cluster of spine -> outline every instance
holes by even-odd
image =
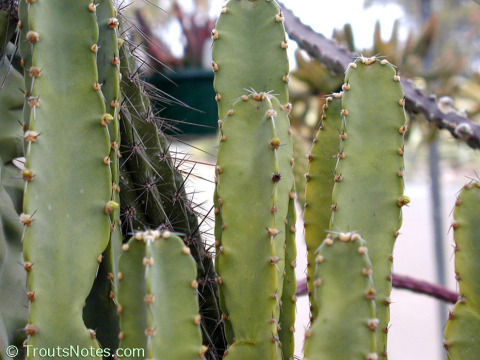
[[[321,245],[329,229],[331,214],[331,201],[333,188],[335,181],[334,173],[338,158],[344,156],[339,149],[342,125],[342,93],[336,93],[327,98],[323,108],[319,128],[307,157],[309,161],[308,171],[306,175],[306,200],[304,212],[305,241],[307,248],[307,279],[311,308],[311,322],[317,315],[316,301],[312,298],[314,292],[315,254],[316,249]]]
[[[118,313],[120,317],[120,348],[125,349],[144,349],[143,353],[139,352],[132,357],[135,359],[165,359],[174,360],[203,359],[208,347],[202,345],[200,326],[201,318],[198,312],[198,299],[195,261],[190,254],[190,249],[185,246],[182,239],[168,231],[151,230],[137,233],[123,247],[123,252],[120,257],[118,278],[119,282],[118,293]]]
[[[295,257],[294,241],[295,221],[292,164],[293,151],[288,115],[291,106],[288,102],[288,60],[286,54],[287,45],[283,25],[283,16],[275,2],[265,0],[245,1],[230,0],[226,4],[213,32],[212,66],[215,73],[214,85],[219,111],[220,140],[216,169],[214,202],[215,208],[216,270],[227,340],[229,345],[224,357],[229,360],[250,358],[273,359],[293,359],[293,342],[296,284],[294,275]]]
[[[369,258],[366,242],[358,233],[340,233],[336,235],[330,233],[315,251],[315,266],[312,297],[317,313],[316,319],[311,328],[306,331],[305,354],[304,360],[339,359],[366,360],[377,360],[378,356],[376,352],[376,333],[380,321],[376,318],[375,296],[376,292],[374,286],[372,277],[372,264]]]
[[[480,351],[480,264],[479,260],[480,252],[480,243],[478,239],[480,224],[477,209],[480,199],[480,182],[474,181],[464,186],[457,199],[454,214],[454,222],[451,226],[454,230],[455,248],[455,272],[459,287],[461,297],[455,306],[449,313],[449,319],[445,328],[445,335],[444,346],[447,352],[447,360],[472,360],[477,358]]]
[[[170,142],[156,124],[150,100],[137,73],[137,65],[134,57],[130,52],[128,39],[120,39],[120,57],[122,105],[120,109],[121,151],[120,179],[122,212],[121,217],[124,236],[146,228],[161,228],[182,234],[185,244],[189,247],[197,265],[197,280],[199,285],[201,317],[204,343],[210,347],[207,356],[216,356],[217,352],[223,352],[226,347],[218,301],[216,294],[215,272],[212,260],[200,236],[200,228],[196,215],[191,208],[186,195],[185,180],[180,172],[175,166],[169,150]]]
[[[37,348],[67,348],[71,346],[98,349],[94,331],[86,329],[82,317],[83,306],[93,284],[101,255],[108,244],[110,232],[109,214],[119,206],[111,200],[111,174],[109,163],[110,142],[103,120],[111,115],[106,113],[101,91],[94,47],[98,40],[98,31],[94,3],[90,0],[81,0],[74,2],[52,1],[21,1],[19,10],[20,16],[22,63],[24,67],[27,110],[24,115],[28,117],[24,134],[26,163],[22,175],[25,182],[24,207],[20,220],[24,227],[24,267],[27,273],[28,287],[27,297],[30,302],[29,322],[26,326],[27,342]],[[67,17],[69,26],[59,32],[58,27]],[[93,350],[87,358],[98,358],[98,354]],[[29,358],[36,358],[31,352]]]
[[[394,243],[401,225],[401,207],[409,203],[409,198],[403,195],[404,186],[403,179],[404,165],[403,160],[405,135],[407,128],[405,121],[403,91],[394,67],[386,60],[362,57],[350,64],[341,93],[333,95],[327,102],[320,128],[309,155],[310,165],[307,181],[305,217],[305,235],[308,248],[308,283],[312,309],[312,330],[325,324],[333,313],[338,314],[340,321],[349,322],[350,318],[347,311],[336,311],[343,305],[334,302],[330,305],[330,296],[317,298],[319,281],[315,271],[320,268],[317,253],[325,243],[319,244],[317,240],[325,237],[325,232],[338,233],[358,232],[366,242],[372,270],[371,279],[376,286],[371,295],[375,302],[376,336],[376,344],[373,348],[365,343],[362,351],[342,344],[351,344],[364,330],[361,324],[348,336],[335,338],[338,348],[347,349],[352,353],[345,352],[345,358],[374,359],[381,356],[387,359],[386,344],[389,319],[392,255]],[[339,267],[348,266],[353,260],[348,256],[340,256],[335,264]],[[335,288],[326,290],[322,286],[322,293],[333,294],[344,287],[330,283]],[[334,349],[324,343],[323,349]],[[323,312],[324,306],[330,309]]]

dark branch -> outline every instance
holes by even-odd
[[[401,79],[406,101],[406,110],[413,114],[423,114],[427,120],[434,124],[441,129],[446,129],[451,133],[454,138],[462,140],[474,149],[480,149],[480,126],[474,123],[466,117],[453,112],[446,114],[442,112],[438,105],[436,98],[432,96],[427,96],[415,88],[413,82],[408,79]],[[297,42],[301,48],[305,50],[311,56],[325,64],[329,70],[342,75],[348,67],[349,63],[357,56],[321,34],[315,32],[308,26],[302,23],[291,11],[280,4],[283,13],[285,18],[285,26],[289,37]]]
[[[457,302],[459,298],[459,294],[455,292],[449,290],[439,285],[429,283],[425,281],[418,280],[410,277],[401,275],[393,274],[392,280],[392,284],[394,288],[410,290],[414,292],[427,295],[446,302],[453,303],[453,304]],[[297,282],[297,296],[306,295],[308,292],[306,279],[303,279]]]

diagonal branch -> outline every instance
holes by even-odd
[[[454,138],[462,140],[472,148],[476,149],[480,149],[480,126],[468,119],[468,117],[452,112],[446,114],[442,112],[435,97],[433,96],[427,96],[417,89],[415,87],[412,81],[408,79],[401,79],[406,101],[406,110],[413,114],[423,114],[427,120],[434,124],[440,129],[446,129],[451,133]],[[317,33],[310,27],[302,23],[300,19],[295,16],[292,11],[280,4],[285,20],[285,24],[286,30],[290,38],[296,41],[300,47],[306,51],[313,57],[325,64],[329,70],[339,74],[343,74],[352,60],[357,56],[321,34]]]
[[[393,287],[400,289],[404,289],[413,291],[420,294],[424,294],[449,303],[456,303],[459,299],[459,294],[458,294],[439,285],[429,283],[425,281],[419,280],[406,276],[395,274],[393,274],[392,279],[392,283]],[[297,282],[297,295],[305,295],[308,293],[307,282],[305,278]]]

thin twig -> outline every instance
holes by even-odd
[[[449,303],[456,303],[459,298],[459,294],[453,291],[447,289],[439,285],[416,279],[403,275],[393,274],[392,279],[392,286],[398,289],[404,289],[412,291],[416,293],[424,294]],[[308,294],[307,281],[305,278],[297,282],[297,295],[299,296]]]
[[[427,96],[415,87],[412,80],[408,79],[401,79],[406,101],[405,107],[408,112],[414,114],[423,114],[427,120],[434,124],[440,129],[447,129],[454,138],[461,140],[467,144],[472,148],[476,149],[480,149],[480,125],[476,124],[462,114],[454,112],[445,113],[441,111],[435,96]],[[300,47],[306,51],[311,56],[322,62],[330,71],[340,74],[344,73],[348,66],[358,55],[352,53],[345,48],[340,46],[335,42],[316,32],[310,27],[302,23],[300,19],[295,16],[292,11],[280,4],[285,20],[285,27],[289,37],[297,42]]]

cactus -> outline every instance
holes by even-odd
[[[207,348],[201,344],[200,317],[198,310],[196,271],[195,261],[190,255],[190,249],[186,247],[181,239],[167,231],[163,232],[157,231],[137,232],[134,237],[122,247],[124,251],[120,258],[118,278],[119,282],[118,296],[121,331],[120,336],[120,348],[127,349],[145,350],[133,356],[134,359],[159,358],[178,360],[203,358]]]
[[[464,186],[457,199],[454,214],[454,221],[453,225],[455,242],[455,268],[456,278],[459,284],[461,298],[449,314],[449,319],[445,328],[445,337],[444,346],[447,351],[447,359],[454,360],[468,360],[477,358],[480,351],[480,289],[479,282],[480,264],[478,260],[480,253],[480,244],[478,240],[479,224],[476,208],[480,199],[480,182],[474,181]]]
[[[395,68],[386,61],[373,58],[358,58],[346,72],[342,107],[343,124],[340,149],[344,156],[339,157],[335,173],[335,183],[332,195],[332,214],[330,230],[335,231],[359,231],[368,243],[369,255],[373,265],[373,280],[376,290],[376,306],[380,329],[378,343],[379,353],[386,357],[386,339],[388,330],[391,283],[391,272],[393,247],[401,224],[401,207],[410,201],[403,194],[403,172],[404,136],[406,132],[403,92]]]
[[[292,188],[289,197],[288,211],[285,226],[285,269],[281,302],[282,303],[279,323],[280,327],[279,332],[279,338],[282,348],[283,359],[288,360],[292,360],[294,356],[294,339],[297,296],[296,298],[297,287],[295,273],[297,255],[295,239],[296,227],[295,194],[295,188]]]
[[[375,293],[372,272],[372,264],[369,258],[368,243],[359,234],[345,233],[340,233],[336,235],[329,234],[316,251],[314,288],[312,297],[312,301],[316,303],[317,316],[312,328],[306,331],[305,354],[305,360],[335,359],[368,360],[374,360],[378,359],[376,351],[376,332],[380,321],[376,318]],[[349,261],[340,261],[347,258]]]
[[[312,146],[307,156],[309,160],[308,172],[306,176],[306,206],[304,212],[305,240],[307,247],[307,258],[308,262],[307,277],[311,308],[312,322],[318,311],[316,303],[312,298],[314,289],[316,249],[322,244],[330,225],[332,193],[335,180],[334,174],[339,155],[343,156],[339,149],[342,124],[341,110],[342,106],[341,99],[343,93],[337,93],[327,98],[322,112],[320,125]]]
[[[284,17],[274,0],[228,0],[212,34],[216,97],[219,107],[220,142],[216,169],[215,216],[216,273],[185,189],[185,180],[169,152],[170,140],[160,130],[148,94],[149,88],[140,80],[131,42],[121,26],[128,18],[117,12],[111,0],[47,1],[20,1],[18,31],[21,60],[16,57],[12,24],[17,20],[0,2],[0,78],[3,86],[0,90],[0,290],[9,295],[0,298],[0,352],[12,344],[20,345],[26,334],[30,359],[41,357],[30,349],[76,347],[93,350],[87,358],[111,357],[118,347],[137,351],[133,358],[196,359],[293,359],[296,290],[295,201],[292,140],[289,121],[287,44],[283,27]],[[310,152],[305,216],[309,266],[308,271],[313,319],[305,342],[305,359],[376,359],[385,354],[391,272],[391,253],[401,220],[401,207],[410,201],[403,193],[403,161],[405,125],[402,88],[394,68],[385,60],[361,57],[349,66],[343,88],[343,100],[327,101],[316,141]],[[455,213],[456,269],[462,297],[451,313],[444,340],[451,360],[476,358],[480,331],[477,248],[473,240],[478,184],[472,181],[459,196]],[[459,124],[445,123],[453,133],[475,147],[478,141],[473,123],[451,116]],[[436,104],[424,102],[421,93],[418,108],[436,121]],[[26,153],[25,169],[21,172],[13,165]],[[345,61],[345,53],[337,51],[336,67]],[[122,238],[127,242],[119,260]],[[19,190],[17,175],[26,182]]]
[[[24,214],[19,218],[25,227],[24,243],[25,269],[28,274],[30,309],[29,323],[26,327],[29,344],[36,348],[47,348],[76,346],[97,349],[99,345],[85,326],[81,317],[83,305],[92,285],[98,265],[97,261],[108,244],[110,229],[108,214],[119,205],[110,200],[111,180],[108,159],[110,144],[106,130],[102,123],[107,116],[101,95],[94,52],[91,47],[98,41],[98,32],[93,5],[90,0],[81,0],[73,4],[60,1],[38,2],[29,3],[27,11],[30,29],[22,41],[28,41],[31,48],[31,66],[27,71],[32,80],[28,101],[31,107],[29,127],[25,134],[26,148],[26,169],[22,172],[25,183]],[[69,18],[69,25],[61,32],[57,32],[57,24],[65,20],[65,8],[77,15]],[[62,50],[62,58],[51,48]],[[55,281],[51,281],[50,274],[56,274]],[[39,358],[30,352],[29,358]],[[87,358],[98,358],[93,353]],[[59,167],[64,175],[59,176]],[[82,151],[83,157],[77,156]]]
[[[119,152],[120,137],[118,122],[118,117],[120,113],[120,81],[118,39],[118,21],[113,3],[109,0],[101,0],[96,3],[95,11],[99,30],[99,37],[96,52],[99,80],[107,112],[111,117],[106,125],[111,144],[109,158],[112,183],[110,200],[120,205],[119,188]],[[96,329],[96,336],[103,347],[114,349],[118,347],[118,335],[119,329],[115,302],[117,265],[122,243],[121,227],[119,223],[120,215],[120,208],[109,213],[111,230],[109,244],[102,257],[94,284],[86,303],[83,313],[83,318],[88,328]]]
[[[281,228],[287,217],[289,193],[293,185],[293,176],[291,168],[292,149],[291,140],[288,132],[289,122],[286,114],[276,98],[265,93],[260,93],[243,97],[235,103],[221,126],[222,134],[217,163],[217,195],[221,207],[222,225],[221,245],[218,258],[218,280],[234,335],[235,341],[228,350],[227,358],[257,358],[274,359],[281,358],[278,340],[278,326],[283,282],[285,233]],[[239,188],[245,189],[249,192],[237,192]],[[254,160],[245,162],[245,157]],[[247,299],[242,294],[251,294]]]

